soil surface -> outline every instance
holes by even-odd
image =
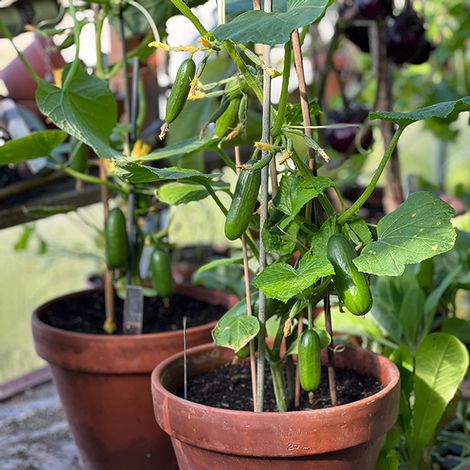
[[[233,365],[229,364],[202,375],[191,378],[188,382],[188,400],[201,404],[214,407],[242,411],[253,411],[253,404],[251,396],[251,380],[249,364],[244,362]],[[338,405],[344,405],[370,396],[381,390],[382,386],[375,378],[363,376],[350,369],[337,369],[336,373]],[[307,392],[302,391],[300,410],[321,409],[331,407],[331,403],[329,395],[327,368],[322,366],[322,377],[319,389],[315,392],[313,402],[309,402]],[[265,371],[266,379],[264,411],[277,411],[269,366]],[[178,396],[184,396],[181,388],[177,393]]]
[[[165,307],[162,299],[158,297],[144,297],[144,310],[143,333],[150,333],[170,331],[182,329],[183,316],[187,316],[187,328],[201,325],[218,320],[228,309],[224,306],[214,305],[175,293],[170,299],[170,307]],[[56,301],[41,319],[48,325],[69,331],[92,334],[104,334],[103,327],[105,316],[104,294],[100,293],[93,294]],[[122,334],[123,301],[117,296],[115,300],[116,312],[117,334]]]

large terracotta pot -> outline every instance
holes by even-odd
[[[375,377],[384,388],[374,395],[350,404],[321,410],[283,413],[258,413],[219,409],[190,402],[176,396],[173,392],[183,383],[183,355],[178,354],[162,362],[152,373],[152,391],[156,421],[172,439],[180,470],[226,470],[230,469],[269,470],[374,470],[384,434],[391,428],[397,419],[399,400],[399,372],[393,363],[384,357],[360,348],[348,347],[344,352],[335,354],[337,366],[341,368],[351,368],[362,374]],[[203,345],[188,351],[188,368],[190,376],[201,374],[229,362],[233,357],[233,351],[211,345]]]
[[[170,470],[177,468],[170,440],[156,425],[153,415],[150,387],[150,374],[153,368],[164,359],[182,350],[183,344],[183,330],[169,332],[128,336],[121,335],[111,336],[70,332],[49,326],[41,320],[51,303],[67,298],[77,301],[95,291],[89,290],[59,298],[40,307],[33,313],[32,328],[37,353],[48,362],[75,441],[79,450],[85,468],[97,470],[161,469]],[[213,304],[219,304],[230,307],[237,301],[236,297],[220,292],[189,286],[178,286],[176,292]],[[209,342],[214,322],[202,326],[187,328],[187,344],[193,346]]]

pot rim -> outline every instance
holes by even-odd
[[[124,334],[114,335],[80,332],[76,332],[52,326],[44,322],[41,317],[48,308],[59,300],[63,300],[71,298],[84,296],[88,294],[104,292],[104,288],[93,288],[77,291],[56,297],[40,305],[33,310],[31,322],[33,328],[37,328],[49,333],[72,339],[82,339],[85,337],[95,341],[107,341],[111,342],[128,341],[130,337],[136,340],[152,339],[156,337],[160,338],[164,337],[171,339],[172,337],[177,338],[181,335],[182,328],[178,330],[147,333],[143,333],[135,335],[126,335]],[[198,332],[206,329],[208,325],[215,326],[218,320],[187,328],[187,332]],[[176,291],[182,295],[187,286],[183,285],[181,286],[176,286]],[[205,289],[209,292],[214,291],[211,289]]]
[[[315,414],[317,417],[322,414],[327,418],[330,415],[336,414],[339,412],[344,412],[365,406],[370,403],[379,400],[389,394],[400,382],[400,374],[396,365],[386,357],[357,346],[351,345],[345,349],[364,350],[378,357],[383,363],[388,365],[390,372],[389,382],[378,392],[365,398],[346,404],[308,411],[268,412],[243,411],[218,408],[193,402],[180,397],[166,389],[161,382],[161,377],[167,367],[183,358],[184,352],[180,352],[162,361],[153,371],[151,377],[152,390],[154,388],[167,399],[175,402],[181,405],[193,408],[197,410],[214,413],[221,415],[253,417],[255,416],[259,419],[270,419],[282,420],[285,415],[296,417],[304,417]],[[211,343],[193,347],[187,350],[187,355],[196,355],[201,352],[208,351],[212,349],[226,349],[228,348],[219,347]]]

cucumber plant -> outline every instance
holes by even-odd
[[[328,347],[328,366],[334,370],[334,343],[330,317],[326,331],[317,327],[312,313],[317,305],[325,305],[325,316],[330,316],[330,300],[338,304],[344,315],[365,316],[373,305],[369,283],[372,276],[400,276],[406,267],[448,251],[454,246],[455,232],[450,222],[455,210],[431,193],[415,192],[395,210],[374,224],[360,217],[360,210],[374,191],[406,128],[419,121],[453,119],[458,113],[470,110],[470,97],[439,103],[410,112],[371,112],[365,120],[369,130],[378,121],[387,122],[394,132],[365,190],[347,208],[339,186],[329,176],[328,156],[320,144],[320,136],[311,132],[310,120],[313,114],[320,124],[324,118],[317,102],[308,100],[302,69],[301,37],[298,28],[318,23],[328,6],[328,2],[316,1],[317,9],[304,16],[303,2],[289,3],[286,11],[275,15],[248,11],[209,32],[181,0],[172,0],[173,4],[190,20],[201,35],[199,42],[206,58],[222,50],[232,59],[236,72],[230,77],[204,83],[204,72],[200,74],[194,92],[201,99],[220,99],[220,108],[212,119],[215,131],[206,125],[196,137],[174,147],[180,153],[211,149],[218,152],[227,168],[239,173],[229,208],[217,196],[217,175],[179,169],[176,175],[153,168],[145,162],[158,159],[159,152],[145,158],[142,164],[117,159],[118,171],[129,180],[144,178],[150,183],[164,179],[173,180],[167,185],[194,183],[212,197],[226,218],[225,231],[228,240],[240,238],[247,255],[244,260],[250,282],[246,299],[222,317],[212,334],[216,344],[232,348],[238,354],[245,355],[249,344],[251,359],[257,361],[257,389],[254,398],[255,411],[263,411],[264,360],[270,365],[277,406],[280,411],[292,410],[296,401],[291,374],[282,369],[292,367],[292,354],[299,354],[300,382],[313,401],[319,382],[320,348]],[[244,84],[239,88],[250,109],[262,107],[262,131],[252,142],[253,148],[245,163],[232,160],[228,153],[233,142],[216,129],[225,128],[225,117],[232,102],[227,92],[229,82]],[[269,46],[283,44],[287,63],[279,72],[270,66],[268,53],[261,57],[250,50],[253,41],[268,50]],[[292,54],[294,58],[300,91],[300,103],[289,103],[288,94]],[[271,103],[269,83],[272,76],[282,76],[281,95],[277,107]],[[267,320],[274,329],[272,343],[265,344]],[[229,127],[244,128],[247,120],[234,118]],[[200,200],[201,192],[188,193],[185,202]],[[349,124],[335,124],[331,128],[348,128]],[[304,311],[309,312],[303,334]],[[219,265],[227,265],[236,259],[225,259]]]
[[[232,348],[239,356],[249,353],[251,363],[256,362],[256,389],[252,395],[255,412],[262,412],[264,404],[264,364],[269,362],[277,406],[280,412],[298,407],[292,356],[297,354],[300,384],[313,402],[320,382],[321,349],[326,349],[327,365],[334,372],[333,325],[337,318],[363,316],[377,303],[369,288],[370,278],[401,276],[408,267],[452,250],[456,235],[451,223],[455,211],[446,203],[429,192],[414,192],[397,208],[373,224],[361,217],[361,210],[373,193],[405,130],[420,121],[450,122],[459,114],[470,110],[470,97],[434,104],[408,112],[381,111],[359,116],[368,133],[380,120],[392,131],[376,169],[362,193],[347,207],[340,187],[334,179],[320,128],[331,130],[357,128],[356,118],[348,119],[350,123],[327,122],[321,108],[324,104],[322,84],[307,88],[303,69],[302,44],[309,27],[318,24],[331,4],[328,0],[288,0],[286,9],[275,13],[248,11],[208,31],[184,0],[171,0],[173,6],[192,23],[200,35],[197,46],[171,47],[158,39],[152,45],[161,49],[202,54],[204,58],[197,66],[191,57],[184,62],[168,100],[166,121],[170,124],[183,114],[186,100],[215,100],[217,110],[192,138],[133,159],[109,144],[109,136],[115,124],[103,115],[109,96],[105,83],[81,69],[77,59],[64,75],[64,83],[61,89],[39,80],[38,103],[42,112],[61,129],[91,147],[99,157],[113,157],[116,177],[126,182],[125,192],[139,183],[151,193],[158,183],[157,195],[162,202],[182,204],[212,197],[225,218],[225,232],[228,240],[241,239],[246,282],[246,298],[222,317],[212,333],[216,344]],[[217,152],[226,168],[238,174],[235,189],[232,194],[219,173],[209,173],[175,166],[163,168],[154,166],[155,161],[206,150]],[[205,79],[205,65],[218,54],[225,54],[232,61],[232,76],[221,75],[219,80]],[[80,93],[84,83],[88,84],[91,98],[102,104],[95,117],[103,117],[105,125],[82,118]],[[369,134],[348,133],[340,150],[347,154],[361,146],[368,147],[372,142]],[[389,1],[383,8],[376,2],[360,2],[361,14],[381,21],[390,14]],[[279,71],[271,67],[269,47],[283,44],[285,62]],[[295,66],[301,102],[290,102],[289,92],[292,58]],[[154,274],[169,273],[167,254],[156,247],[152,257],[158,261]],[[281,94],[277,106],[271,102],[270,80],[278,75],[281,81]],[[230,156],[231,148],[250,144],[246,163],[238,162],[239,148]],[[324,306],[325,329],[320,327],[314,316],[316,306]],[[250,125],[250,113],[260,109],[262,128]],[[165,282],[155,287],[164,295],[171,293],[171,283],[167,277]],[[335,381],[332,372],[329,383],[332,405],[336,404]],[[60,101],[71,110],[65,120],[56,106]],[[330,302],[335,302],[343,313],[331,319]],[[222,191],[232,198],[229,208],[218,195]],[[273,327],[272,342],[266,342],[267,325]],[[368,36],[361,35],[362,49],[369,49]],[[237,263],[240,259],[224,259],[218,265]],[[253,43],[263,50],[263,54],[253,53]],[[105,79],[111,71],[103,69],[98,74]],[[319,125],[311,126],[312,116]]]

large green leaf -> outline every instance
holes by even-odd
[[[50,155],[52,150],[67,139],[67,133],[56,130],[51,130],[47,131],[40,131],[32,133],[24,137],[8,141],[4,145],[0,147],[0,165],[15,164],[40,157],[46,157]]]
[[[209,174],[204,174],[196,170],[175,167],[163,168],[156,168],[142,165],[131,158],[122,158],[115,161],[117,175],[128,182],[136,184],[141,183],[148,183],[168,180],[198,183],[201,184],[209,184],[212,180],[222,175],[217,173]]]
[[[396,112],[371,112],[369,115],[369,119],[381,119],[395,123],[401,126],[405,126],[418,121],[434,118],[441,119],[448,119],[461,112],[470,111],[470,95],[456,101],[451,101],[438,103],[406,113]]]
[[[325,257],[315,251],[310,251],[301,258],[297,269],[286,263],[279,262],[270,265],[263,270],[254,280],[254,285],[262,291],[268,298],[272,298],[280,300],[285,303],[293,297],[311,286],[320,278],[334,273],[333,267],[329,262],[325,262]]]
[[[469,360],[467,348],[456,338],[446,333],[433,333],[424,339],[417,350],[415,374],[415,401],[413,411],[413,420],[412,433],[408,442],[409,450],[412,461],[418,464],[422,450],[433,437],[437,426],[448,404],[454,396],[467,371]]]
[[[112,148],[109,143],[109,137],[117,122],[117,108],[115,99],[106,82],[88,73],[80,67],[66,89],[57,87],[41,79],[38,85],[36,93],[36,101],[41,112],[50,119],[58,127],[93,148],[99,157],[109,158],[120,156],[119,152]],[[70,68],[63,73],[65,78]]]
[[[207,149],[213,147],[217,141],[211,138],[199,139],[197,137],[193,137],[168,146],[162,149],[139,158],[140,160],[149,161],[161,160],[161,159],[180,156]]]
[[[456,234],[450,221],[455,212],[448,204],[430,193],[424,192],[416,192],[411,195],[398,209],[382,218],[377,225],[377,241],[366,245],[360,255],[353,261],[360,271],[378,275],[395,276],[403,273],[406,265],[415,264],[451,249],[454,244]]]
[[[226,24],[218,26],[214,32],[214,37],[220,41],[231,40],[237,43],[246,43],[250,42],[273,45],[279,44],[283,44],[289,41],[291,33],[296,29],[313,23],[320,20],[330,3],[330,0],[287,0],[287,10],[282,12],[266,13],[259,11],[249,11],[242,14]]]
[[[224,314],[212,332],[213,339],[216,345],[221,346],[228,347],[232,349],[236,352],[245,346],[252,339],[258,334],[260,326],[258,319],[254,316],[248,316],[246,312],[246,303],[242,301]]]
[[[209,193],[205,187],[198,184],[172,182],[159,187],[156,191],[156,195],[160,201],[170,205],[179,205],[201,200],[207,197]],[[229,189],[229,184],[223,182],[217,183],[212,183],[213,190],[225,190]]]

